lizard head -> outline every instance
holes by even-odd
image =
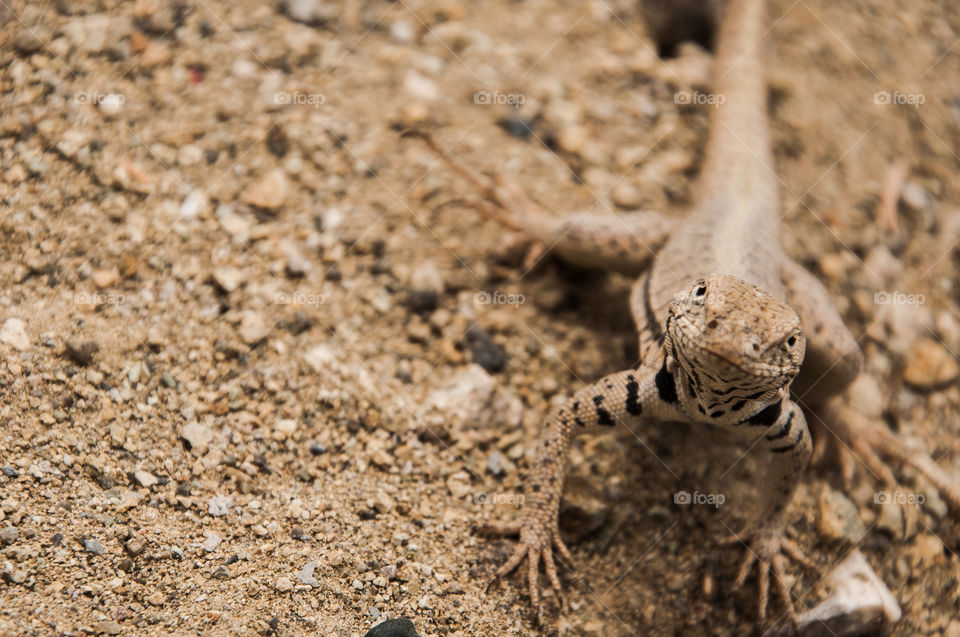
[[[699,392],[704,384],[727,387],[734,385],[766,392],[786,387],[798,374],[805,352],[805,341],[799,317],[793,309],[756,286],[731,275],[713,274],[694,282],[673,299],[667,315],[665,346],[685,372],[693,378]]]

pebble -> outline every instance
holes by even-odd
[[[66,343],[65,352],[68,357],[76,363],[82,366],[87,366],[92,362],[94,357],[100,350],[99,344],[95,341],[89,340],[85,341],[75,340],[71,340]]]
[[[208,532],[205,540],[202,545],[203,550],[209,553],[215,552],[222,542],[221,536],[213,532]]]
[[[441,91],[437,84],[429,78],[415,71],[408,71],[404,79],[403,88],[411,97],[428,102],[436,101],[441,95]]]
[[[16,541],[19,535],[19,530],[14,527],[4,527],[0,532],[0,544],[10,544]]]
[[[881,509],[877,521],[877,526],[879,530],[887,532],[894,538],[902,538],[904,533],[904,528],[903,513],[900,504],[892,501],[886,501],[881,505]]]
[[[244,310],[241,314],[241,321],[238,329],[238,333],[242,341],[248,345],[252,346],[264,339],[269,334],[270,328],[263,316],[260,312],[253,310]]]
[[[96,287],[101,288],[105,288],[109,287],[115,283],[120,279],[120,274],[118,268],[113,268],[111,269],[102,269],[94,270],[91,276],[91,279]]]
[[[831,592],[828,597],[811,609],[798,616],[798,634],[805,637],[838,635],[885,634],[884,628],[891,626],[901,618],[902,612],[894,595],[872,569],[860,551],[855,548],[846,558],[826,575],[823,586]],[[787,634],[788,627],[784,627],[774,634]]]
[[[136,557],[143,552],[146,546],[145,542],[140,537],[135,537],[128,540],[124,545],[125,550],[132,556]]]
[[[258,181],[245,190],[242,196],[242,200],[249,205],[266,210],[275,211],[282,207],[286,201],[289,193],[289,183],[285,172],[280,167],[270,171]]]
[[[908,209],[914,212],[922,212],[928,209],[931,205],[933,200],[929,192],[921,185],[910,180],[903,188],[901,194],[901,200]]]
[[[284,0],[280,5],[281,10],[293,21],[312,26],[317,26],[334,19],[339,15],[339,11],[335,5],[322,2],[319,0]]]
[[[150,472],[139,470],[134,473],[134,478],[142,487],[149,488],[158,484],[159,480]]]
[[[934,390],[954,382],[960,374],[960,365],[955,357],[948,352],[939,342],[930,338],[922,338],[913,344],[908,351],[906,365],[903,375],[905,383],[917,389],[924,390]]]
[[[238,289],[243,281],[243,273],[237,268],[230,266],[214,268],[211,274],[214,283],[222,289],[225,293],[230,293]]]
[[[98,555],[102,555],[107,551],[104,547],[99,541],[95,539],[85,538],[83,541],[83,546],[86,551],[93,554]]]
[[[505,473],[504,465],[509,463],[499,450],[494,449],[488,457],[486,467],[491,474],[495,476],[499,476]]]
[[[123,630],[121,625],[115,621],[101,621],[94,625],[94,634],[117,635],[122,634]]]
[[[437,309],[440,297],[443,291],[444,283],[438,268],[433,262],[428,261],[419,264],[411,273],[408,282],[407,305],[412,311],[427,314]]]
[[[633,210],[640,208],[643,202],[643,194],[641,190],[632,184],[626,181],[620,181],[614,188],[611,197],[613,202],[618,206],[624,209]]]
[[[311,587],[316,588],[320,587],[320,582],[315,578],[314,573],[315,569],[318,565],[318,561],[311,561],[306,564],[303,567],[295,576],[302,584],[311,586]]]
[[[181,166],[190,166],[199,164],[203,161],[204,153],[203,149],[199,146],[194,144],[187,144],[177,149],[177,163]]]
[[[279,419],[275,422],[274,427],[275,436],[278,439],[283,440],[287,438],[295,432],[298,426],[296,419]]]
[[[181,219],[189,221],[198,217],[200,213],[207,209],[208,205],[207,196],[205,191],[201,189],[193,189],[187,196],[181,204],[178,213]]]
[[[388,619],[369,630],[364,637],[419,637],[411,620],[406,618]]]
[[[213,438],[214,434],[213,430],[209,427],[194,421],[190,421],[182,427],[179,434],[181,438],[188,443],[192,452],[197,456],[202,456],[206,451]]]
[[[480,366],[490,373],[500,373],[506,365],[506,353],[502,347],[494,342],[485,330],[473,325],[465,334],[464,339],[470,350],[472,362]]]
[[[523,414],[523,407],[519,400],[501,387],[493,377],[479,365],[472,364],[456,373],[446,384],[430,393],[426,400],[428,408],[435,410],[438,414],[437,422],[455,426],[479,426],[492,428],[498,430],[510,430],[519,425]]]
[[[9,465],[4,465],[1,470],[2,470],[3,475],[11,479],[19,477],[19,472],[13,467]]]
[[[16,50],[20,53],[25,55],[29,55],[38,51],[43,47],[43,40],[31,29],[23,28],[18,31],[13,43]]]
[[[233,506],[232,498],[228,496],[212,496],[208,503],[208,512],[211,516],[218,517],[229,515]]]
[[[22,319],[16,318],[8,318],[0,329],[0,341],[10,346],[19,351],[27,351],[30,347],[30,339],[26,332],[25,323]]]
[[[819,499],[819,510],[820,514],[817,521],[817,527],[819,532],[830,539],[843,540],[853,543],[857,542],[863,537],[865,530],[864,525],[858,514],[857,506],[842,493],[829,489],[824,489]]]

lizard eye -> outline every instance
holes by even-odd
[[[699,298],[704,296],[706,292],[706,286],[702,284],[695,289],[694,294],[695,297]]]
[[[788,338],[787,343],[788,347],[793,347],[796,343],[796,336],[792,336]]]

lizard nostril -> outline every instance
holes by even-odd
[[[708,323],[707,327],[711,329],[714,329],[718,327],[718,322],[716,319],[712,320]]]

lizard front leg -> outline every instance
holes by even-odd
[[[774,582],[791,622],[796,623],[796,614],[785,578],[784,555],[809,568],[815,568],[794,543],[784,536],[783,514],[809,462],[812,446],[809,431],[801,408],[787,397],[785,391],[782,400],[771,405],[748,421],[753,426],[769,426],[760,442],[768,458],[761,513],[754,527],[748,531],[728,538],[727,543],[740,542],[746,544],[747,549],[733,588],[741,587],[754,564],[757,564],[758,586],[758,613],[761,622],[765,621],[771,570],[774,577]]]
[[[564,480],[566,459],[571,442],[580,433],[611,427],[618,423],[641,417],[662,420],[686,419],[677,407],[676,388],[667,358],[663,356],[660,368],[643,367],[611,374],[580,390],[562,406],[549,414],[539,453],[526,485],[523,511],[518,522],[502,525],[488,524],[478,529],[483,532],[507,535],[519,535],[519,543],[512,555],[497,571],[491,583],[512,571],[526,559],[529,591],[532,605],[539,612],[539,564],[542,560],[551,585],[559,597],[562,591],[552,554],[554,548],[569,562],[571,555],[559,536],[558,515]]]

